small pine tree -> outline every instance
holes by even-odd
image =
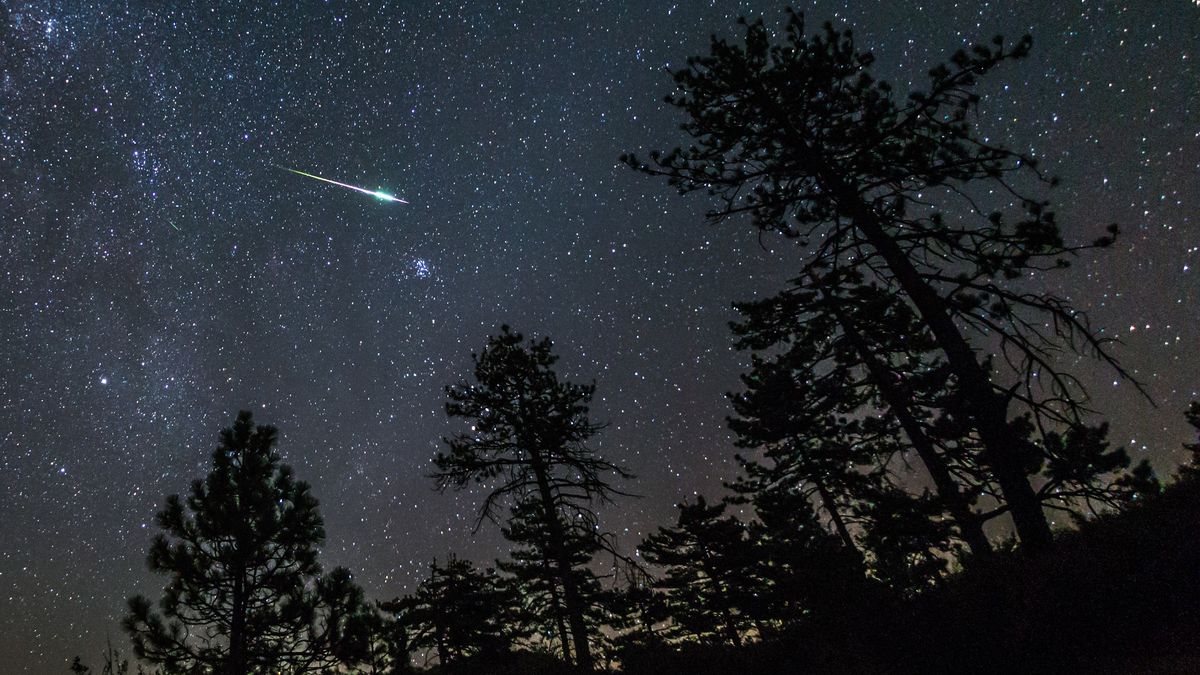
[[[693,636],[703,641],[725,641],[734,646],[742,645],[744,631],[750,628],[752,621],[745,611],[755,593],[759,591],[758,580],[753,577],[754,561],[745,526],[734,517],[725,515],[726,503],[710,505],[701,496],[693,503],[680,503],[677,524],[672,528],[660,528],[643,542],[638,551],[649,563],[665,568],[667,576],[656,584],[665,591],[676,635]]]
[[[385,605],[385,609],[394,612],[408,629],[408,645],[414,650],[435,654],[440,665],[448,665],[479,654],[498,654],[511,650],[514,639],[506,620],[515,600],[491,570],[478,571],[471,562],[451,555],[443,566],[435,560],[430,566],[430,577],[421,583],[412,595]]]
[[[847,548],[838,536],[830,534],[821,524],[811,508],[810,498],[802,491],[776,484],[773,488],[754,493],[751,500],[757,517],[748,527],[748,538],[753,551],[754,578],[760,580],[761,591],[756,595],[755,607],[751,611],[761,632],[766,626],[788,627],[811,615],[817,621],[827,620],[857,594],[861,594],[865,574],[863,560],[856,550]]]
[[[109,641],[101,655],[101,668],[98,675],[129,675],[131,663],[119,650],[115,649]],[[69,667],[71,672],[77,675],[89,675],[93,673],[91,667],[85,665],[80,656],[75,656]],[[139,664],[136,672],[140,675],[144,672]]]
[[[619,574],[622,584],[605,592],[604,606],[607,612],[606,625],[612,633],[613,657],[621,662],[628,650],[661,647],[664,643],[664,637],[659,625],[670,619],[670,612],[665,595],[654,588],[654,581],[647,572],[630,564],[623,565]]]
[[[874,495],[873,507],[863,525],[865,546],[871,553],[870,569],[872,576],[902,595],[911,595],[933,587],[940,580],[948,566],[948,552],[953,550],[949,542],[951,535],[950,523],[943,518],[941,505],[928,494],[915,497],[892,486],[881,485]]]
[[[360,639],[366,640],[357,647],[362,655],[360,669],[361,675],[406,675],[414,672],[411,662],[410,647],[407,629],[404,623],[388,610],[384,603],[377,603],[373,611],[364,616],[366,627],[360,634]]]

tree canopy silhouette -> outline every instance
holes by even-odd
[[[1191,453],[1190,462],[1190,469],[1200,469],[1200,401],[1192,401],[1185,413],[1185,417],[1187,421],[1197,433],[1197,440],[1193,443],[1185,443],[1184,448]]]
[[[524,631],[541,637],[547,644],[556,645],[565,662],[573,662],[570,634],[567,628],[568,619],[563,597],[563,591],[555,570],[554,546],[548,522],[550,518],[560,519],[559,529],[563,534],[562,542],[577,593],[581,596],[590,635],[595,635],[598,619],[592,616],[601,603],[601,588],[599,579],[588,565],[601,546],[593,532],[573,527],[558,514],[544,514],[540,499],[530,498],[514,505],[509,519],[502,528],[503,537],[515,546],[509,553],[509,559],[497,561],[498,570],[509,574],[520,608],[517,617],[527,627]]]
[[[842,280],[849,271],[905,299],[943,356],[957,392],[957,417],[979,437],[979,463],[989,472],[1024,544],[1031,548],[1045,547],[1052,539],[1049,524],[1029,475],[1043,467],[1043,451],[1010,424],[1014,409],[1030,414],[1038,427],[1055,424],[1078,425],[1088,412],[1086,391],[1058,358],[1064,350],[1092,354],[1124,376],[1106,341],[1066,299],[1018,282],[1036,272],[1067,266],[1069,256],[1080,249],[1111,245],[1116,227],[1086,246],[1064,244],[1050,204],[1027,188],[1045,179],[1032,158],[989,141],[973,131],[969,118],[980,100],[974,89],[980,78],[1008,61],[1024,57],[1030,49],[1029,37],[1010,45],[1000,38],[956,53],[948,63],[931,69],[928,89],[898,100],[891,87],[871,74],[873,55],[857,50],[851,33],[826,25],[822,32],[807,36],[802,15],[790,10],[778,44],[761,21],[745,22],[744,45],[713,37],[710,55],[690,58],[686,67],[673,72],[678,92],[666,100],[687,115],[682,127],[693,143],[644,161],[628,154],[623,161],[646,173],[665,176],[682,194],[702,190],[720,201],[709,216],[715,223],[746,213],[761,232],[777,232],[803,241],[810,252],[794,284],[811,288],[810,274],[832,273]],[[977,351],[992,344],[1005,373],[993,370]],[[1006,213],[1003,201],[990,210],[996,192],[1016,206]]]
[[[657,583],[665,591],[676,635],[691,636],[702,641],[721,640],[735,647],[742,645],[744,632],[752,626],[754,620],[746,610],[753,596],[761,589],[755,574],[755,555],[745,526],[734,517],[725,515],[726,503],[710,504],[701,496],[695,502],[678,504],[678,519],[675,527],[661,527],[641,544],[639,550],[646,561],[666,569],[666,576]]]
[[[321,672],[361,660],[373,611],[345,568],[338,568],[323,575],[316,556],[325,534],[316,501],[305,482],[297,482],[274,448],[277,435],[275,427],[254,425],[250,412],[240,412],[232,428],[222,430],[207,478],[194,481],[187,500],[172,494],[156,520],[163,532],[155,538],[148,557],[151,570],[170,577],[156,611],[145,596],[132,597],[124,624],[138,657],[168,672],[204,672],[234,675]]]
[[[430,566],[430,576],[420,584],[414,593],[402,599],[385,604],[384,608],[396,614],[408,631],[408,644],[414,650],[435,651],[440,665],[447,666],[472,656],[507,652],[515,642],[510,621],[515,598],[499,581],[494,572],[477,570],[470,562],[451,555],[443,566],[435,560]]]
[[[743,459],[748,475],[764,487],[780,483],[811,486],[847,546],[855,547],[846,519],[878,519],[879,492],[896,492],[908,476],[910,449],[931,479],[940,509],[949,513],[961,538],[977,556],[992,551],[982,526],[987,517],[972,509],[977,496],[991,487],[973,462],[976,453],[963,451],[972,442],[945,412],[947,397],[953,394],[948,370],[908,304],[878,286],[850,283],[841,302],[829,279],[812,276],[816,288],[791,288],[764,300],[734,304],[744,317],[733,326],[739,348],[754,350],[751,372],[741,378],[746,390],[730,397],[737,415],[728,421],[740,447],[761,450],[768,465]]]

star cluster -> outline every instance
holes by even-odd
[[[472,534],[477,494],[433,494],[429,462],[450,426],[442,410],[443,386],[467,374],[470,355],[500,323],[556,339],[566,374],[598,384],[595,417],[609,422],[597,450],[635,470],[640,498],[604,510],[605,525],[630,545],[668,518],[672,503],[695,491],[714,491],[733,470],[724,395],[747,360],[729,347],[730,302],[780,287],[799,254],[786,242],[758,241],[747,224],[704,225],[705,204],[619,166],[618,155],[681,143],[675,114],[660,101],[672,86],[666,71],[705,49],[709,33],[733,34],[740,13],[780,19],[782,5],[750,2],[421,2],[129,3],[50,1],[0,3],[0,610],[0,661],[8,672],[60,672],[72,653],[95,655],[107,635],[123,645],[118,622],[127,596],[159,587],[143,564],[158,507],[205,472],[216,433],[242,407],[281,429],[281,452],[320,497],[328,535],[324,562],[350,566],[373,598],[405,593],[430,559],[454,550],[483,561],[501,554],[494,530]],[[962,45],[998,33],[1035,36],[1034,56],[989,77],[979,127],[1039,156],[1064,184],[1052,195],[1068,238],[1089,242],[1110,221],[1123,225],[1118,245],[1047,281],[1092,316],[1159,407],[1088,360],[1078,362],[1119,441],[1168,473],[1186,436],[1180,410],[1199,394],[1200,276],[1200,8],[1193,2],[863,2],[803,4],[810,20],[845,22],[899,87],[918,85],[928,67]],[[273,166],[293,167],[406,198],[405,206],[299,178]]]

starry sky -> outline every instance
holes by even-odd
[[[780,241],[761,247],[747,224],[705,225],[705,198],[686,198],[617,164],[619,153],[675,145],[679,117],[660,100],[672,87],[666,70],[705,50],[709,33],[732,34],[739,13],[782,19],[782,4],[742,2],[280,2],[274,3],[0,2],[0,658],[6,672],[59,673],[76,652],[94,660],[107,635],[124,647],[119,621],[126,596],[160,589],[143,562],[162,500],[205,473],[218,431],[243,407],[281,430],[280,452],[320,498],[328,534],[324,563],[349,566],[373,598],[391,598],[408,590],[432,558],[455,550],[482,562],[503,554],[494,527],[471,534],[478,493],[436,495],[427,476],[442,436],[455,429],[442,412],[443,387],[469,372],[470,355],[501,322],[557,340],[564,374],[598,384],[594,416],[611,424],[594,447],[636,471],[638,498],[604,509],[603,524],[630,546],[671,517],[672,504],[695,491],[713,492],[732,471],[725,393],[748,360],[729,346],[730,302],[779,289],[801,253]],[[1026,2],[846,1],[800,4],[814,23],[828,19],[854,27],[860,44],[878,54],[878,71],[904,90],[957,47],[998,33],[1035,36],[1034,55],[988,78],[980,131],[1035,153],[1064,183],[1052,195],[1068,238],[1089,241],[1110,221],[1126,232],[1115,248],[1041,282],[1085,308],[1105,334],[1123,339],[1117,355],[1146,385],[1157,408],[1090,362],[1079,362],[1118,441],[1168,474],[1189,435],[1180,412],[1200,387],[1200,6],[1191,0]],[[390,203],[284,172],[284,165],[403,197],[411,204]]]

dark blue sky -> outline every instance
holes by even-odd
[[[677,144],[677,116],[660,101],[672,85],[664,69],[704,50],[709,32],[732,35],[737,14],[783,15],[775,3],[425,2],[227,3],[166,10],[161,2],[0,2],[0,636],[0,660],[6,672],[61,673],[72,654],[95,655],[107,634],[124,646],[118,623],[127,596],[161,586],[145,570],[144,557],[162,499],[204,473],[218,432],[241,407],[281,429],[281,452],[320,497],[329,535],[324,562],[350,566],[374,598],[403,594],[431,558],[455,550],[481,561],[503,554],[494,530],[471,536],[476,494],[436,495],[425,474],[449,424],[441,409],[442,387],[469,371],[470,355],[500,323],[556,339],[567,373],[598,384],[597,418],[611,422],[596,448],[634,469],[641,500],[625,500],[601,515],[629,546],[670,516],[671,504],[697,490],[712,492],[733,472],[724,398],[747,359],[729,348],[730,302],[779,287],[801,252],[779,241],[760,249],[748,223],[704,224],[704,198],[685,198],[618,165],[619,153]],[[1052,195],[1068,238],[1089,241],[1112,221],[1127,233],[1114,249],[1044,282],[1090,312],[1097,327],[1126,341],[1117,354],[1145,382],[1157,409],[1089,362],[1080,361],[1117,440],[1169,473],[1188,434],[1180,412],[1200,386],[1200,222],[1200,6],[1188,0],[1141,3],[1074,0],[1050,3],[849,2],[800,4],[812,21],[847,23],[901,90],[920,80],[930,65],[972,40],[1033,33],[1035,54],[990,76],[978,124],[984,132],[1035,154],[1065,183]],[[404,197],[411,205],[387,203],[280,171],[276,163]]]

